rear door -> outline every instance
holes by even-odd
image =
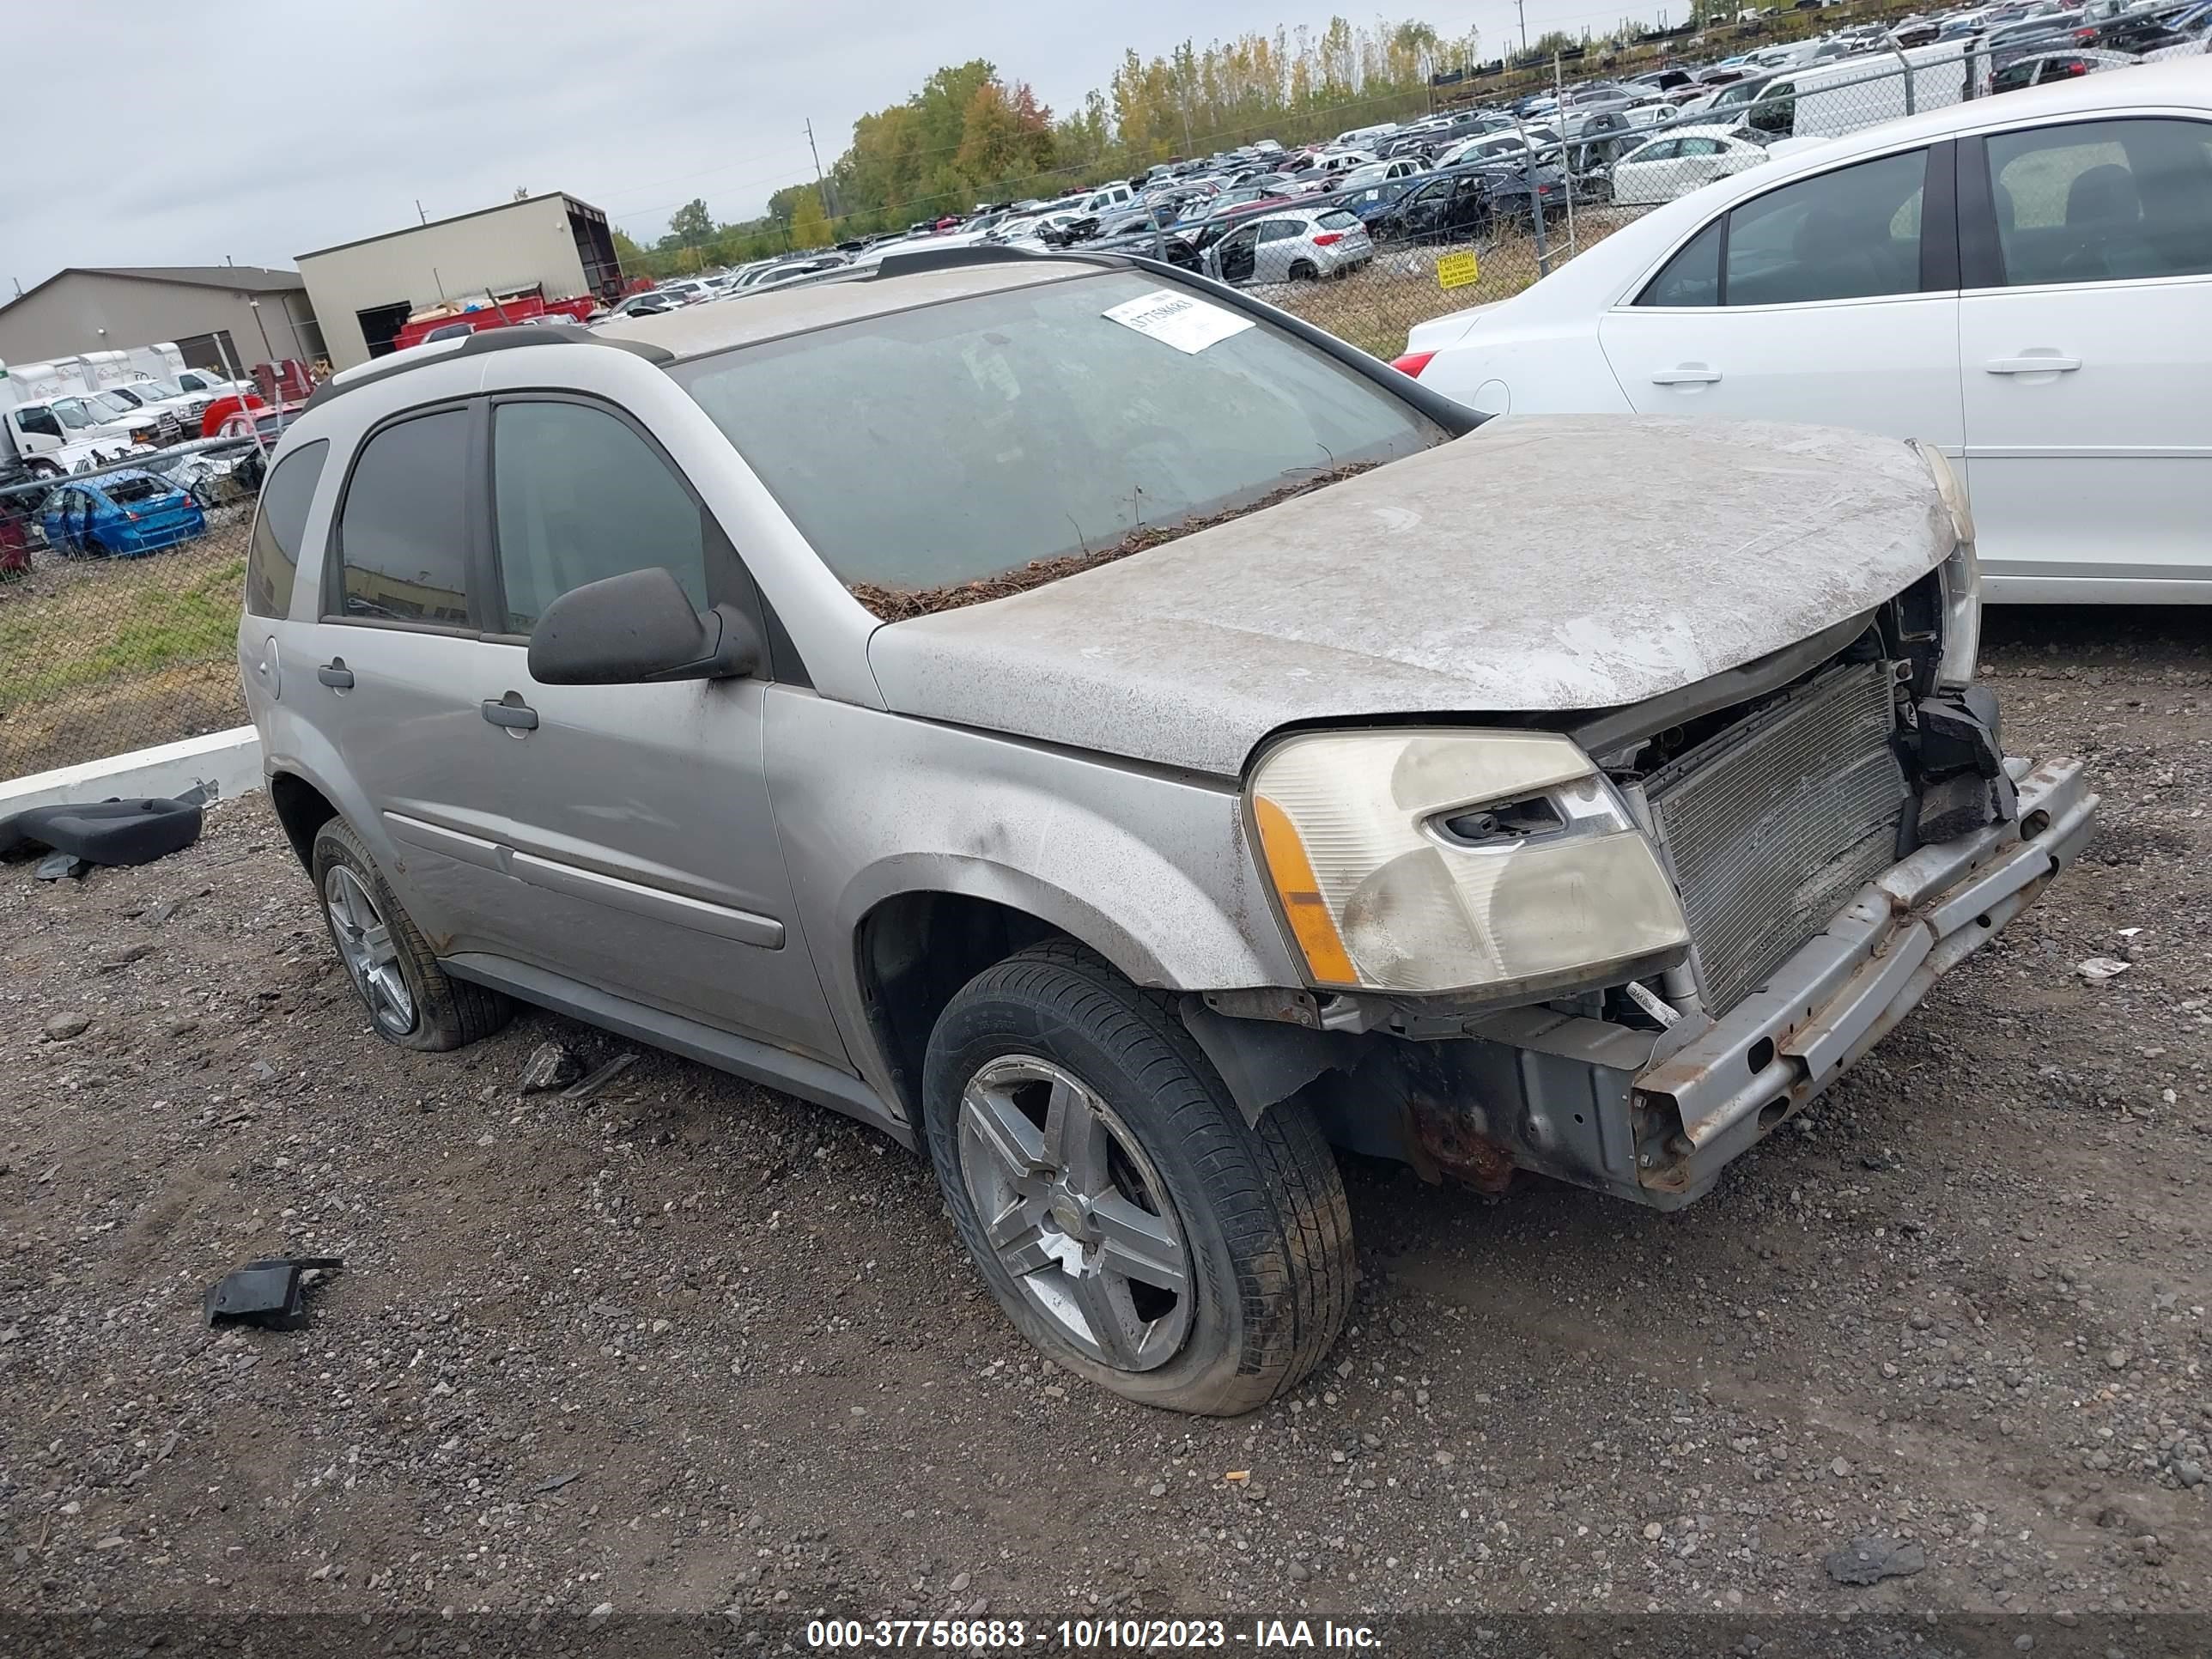
[[[1278,283],[1290,280],[1291,267],[1303,253],[1307,225],[1303,221],[1285,218],[1264,220],[1257,228],[1255,281],[1264,283]]]
[[[280,647],[283,701],[337,750],[346,772],[367,798],[375,823],[363,827],[396,854],[380,862],[436,954],[491,948],[527,903],[528,893],[501,872],[494,851],[501,820],[500,803],[485,782],[477,744],[482,722],[471,690],[498,649],[483,642],[478,623],[481,493],[470,458],[481,447],[480,411],[454,401],[407,412],[378,425],[358,448],[336,509],[316,624],[298,653]]]
[[[1639,289],[1600,319],[1600,343],[1629,401],[1639,412],[1695,414],[1832,424],[1931,441],[1955,455],[1963,440],[1958,366],[1958,309],[1952,147],[1948,143],[1862,161],[1779,185],[1715,216]]]
[[[1967,473],[1982,556],[1996,596],[2021,599],[2162,599],[2169,589],[2124,585],[2212,581],[2212,122],[2178,116],[2039,124],[1969,142],[1962,155],[1966,283],[1960,312]],[[2083,583],[2121,584],[2085,592]]]

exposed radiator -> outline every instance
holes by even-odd
[[[1644,787],[1656,835],[1677,883],[1692,937],[1692,966],[1710,1012],[1723,1013],[1830,920],[1859,887],[1895,860],[1897,828],[1908,786],[1889,742],[1895,721],[1893,683],[1886,663],[1842,665],[1682,756],[1647,780]]]

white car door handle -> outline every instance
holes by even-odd
[[[1652,384],[1662,386],[1717,383],[1723,378],[1720,371],[1701,366],[1683,365],[1675,368],[1655,371],[1650,377]]]
[[[2082,362],[2080,358],[2048,355],[1990,360],[1984,366],[1987,372],[1996,374],[2009,374],[2070,372],[2080,369]]]

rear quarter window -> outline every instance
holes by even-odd
[[[258,500],[249,548],[245,593],[246,608],[250,614],[278,619],[289,615],[308,509],[329,453],[328,441],[319,441],[295,450],[279,460],[264,483]]]

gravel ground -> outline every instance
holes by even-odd
[[[1364,1277],[1353,1326],[1311,1387],[1244,1420],[1192,1422],[1120,1404],[1032,1358],[960,1258],[925,1164],[866,1128],[652,1053],[588,1101],[517,1091],[526,1058],[550,1038],[602,1059],[622,1045],[538,1013],[457,1056],[410,1057],[368,1033],[272,818],[258,798],[221,808],[195,848],[153,866],[54,884],[0,871],[0,1610],[614,1611],[745,1608],[851,1614],[1704,1610],[2188,1611],[2212,1603],[2204,1231],[2212,1222],[2212,665],[2197,613],[2019,612],[1993,617],[1990,656],[2017,751],[2086,754],[2106,797],[2105,830],[2081,864],[1806,1120],[1740,1163],[1714,1195],[1671,1217],[1540,1182],[1487,1204],[1374,1164],[1347,1171]],[[209,1332],[202,1289],[236,1264],[278,1253],[343,1255],[304,1333]],[[1863,1534],[1919,1545],[1925,1567],[1865,1589],[1832,1583],[1822,1557]],[[2075,971],[2095,956],[2131,964],[2103,984]]]

